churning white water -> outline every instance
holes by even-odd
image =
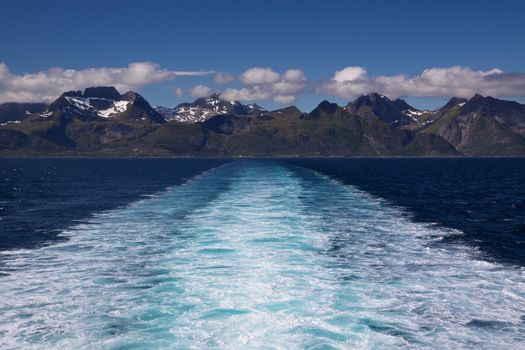
[[[522,268],[484,262],[469,248],[438,243],[443,236],[459,233],[413,222],[401,210],[356,189],[307,170],[287,167],[271,161],[237,161],[212,170],[182,185],[119,209],[103,212],[63,233],[69,240],[37,249],[3,252],[0,256],[0,348],[84,348],[88,349],[183,348],[341,349],[356,348],[521,348],[525,343],[525,275]]]

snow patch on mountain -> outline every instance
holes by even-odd
[[[67,96],[66,99],[69,102],[77,109],[86,111],[87,110],[92,110],[93,108],[89,102],[89,99],[85,98],[77,97],[71,97]]]
[[[126,111],[131,101],[123,100],[112,100],[104,98],[95,98],[73,97],[65,96],[66,100],[70,103],[70,105],[76,109],[80,112],[90,113],[102,118],[110,118],[118,114]],[[102,109],[96,106],[109,106],[109,107]]]
[[[405,110],[401,112],[405,113],[404,114],[410,117],[419,116],[430,113],[434,113],[434,112],[426,110]]]
[[[119,113],[125,112],[127,110],[128,106],[128,105],[132,102],[128,101],[123,100],[125,101],[113,101],[113,106],[107,109],[98,111],[98,115],[101,117],[105,118],[109,118]]]
[[[403,110],[402,113],[409,117],[411,120],[417,124],[425,125],[434,120],[431,119],[427,120],[422,123],[419,117],[423,116],[424,115],[433,114],[437,113],[435,111],[425,110],[407,109],[409,110]]]
[[[212,117],[218,115],[249,115],[267,111],[256,104],[245,105],[237,101],[229,101],[221,99],[218,93],[211,96],[200,98],[191,103],[183,103],[173,108],[159,106],[155,108],[163,117],[166,121],[175,121],[187,123],[194,123],[203,122]]]
[[[210,117],[220,114],[226,114],[220,111],[212,110],[199,107],[177,107],[173,109],[162,107],[156,109],[167,121],[173,120],[181,122],[191,123],[202,122],[206,120]]]
[[[4,126],[10,124],[21,124],[21,121],[19,120],[10,120],[12,121],[8,121],[4,123],[1,123],[0,126]]]

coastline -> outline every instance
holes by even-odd
[[[45,158],[54,159],[229,159],[233,160],[252,159],[266,159],[270,160],[275,159],[333,159],[510,159],[520,159],[525,158],[525,155],[469,155],[435,155],[413,156],[391,155],[380,155],[376,156],[370,155],[355,156],[343,155],[331,155],[327,156],[311,155],[284,155],[268,156],[246,155],[219,155],[215,156],[199,155],[115,155],[93,154],[0,154],[0,159],[47,159]]]

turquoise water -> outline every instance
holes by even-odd
[[[521,348],[525,342],[525,274],[523,268],[482,261],[473,248],[439,244],[443,237],[462,233],[411,221],[407,214],[384,201],[312,171],[285,166],[273,161],[236,161],[211,170],[181,185],[118,209],[98,213],[86,223],[73,226],[63,232],[68,240],[34,250],[16,250],[0,253],[0,348],[82,348],[89,349],[186,348],[339,349],[356,348],[502,348]]]

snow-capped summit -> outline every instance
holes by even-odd
[[[202,122],[216,115],[250,115],[257,114],[267,111],[256,104],[243,104],[237,101],[230,101],[222,99],[219,93],[215,93],[208,97],[201,97],[191,103],[182,103],[173,108],[165,107],[157,107],[156,110],[167,120],[175,120],[181,122],[191,123]]]
[[[140,120],[147,120],[157,122],[164,122],[163,118],[157,111],[153,109],[145,99],[137,93],[130,91],[122,95],[113,87],[92,87],[84,89],[84,92],[78,91],[71,91],[63,93],[59,98],[49,105],[46,111],[39,115],[46,118],[53,116],[58,116],[68,118],[77,118],[85,120],[104,118],[104,119],[113,118]]]

